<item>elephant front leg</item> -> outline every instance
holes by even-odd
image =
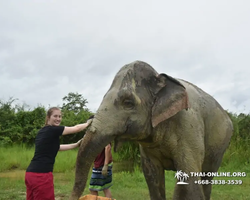
[[[150,195],[150,199],[153,200],[166,200],[165,193],[165,179],[164,170],[161,164],[157,159],[149,158],[145,157],[141,155],[141,160],[143,172],[147,183]]]

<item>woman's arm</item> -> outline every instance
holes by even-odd
[[[62,134],[63,135],[71,134],[79,132],[83,130],[89,126],[91,124],[92,120],[93,119],[89,119],[86,123],[76,125],[72,127],[67,127],[66,125]]]
[[[105,148],[105,158],[104,165],[108,165],[110,160],[111,154],[111,146],[109,143]]]
[[[102,169],[102,175],[106,177],[108,174],[108,166],[111,155],[111,146],[109,143],[105,148],[105,158],[104,165]]]
[[[59,151],[64,151],[76,148],[77,147],[79,147],[82,140],[83,139],[79,140],[78,142],[70,144],[64,144],[60,145]]]

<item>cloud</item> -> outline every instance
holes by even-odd
[[[249,113],[250,107],[249,99],[250,95],[249,88],[250,82],[248,76],[250,72],[248,55],[250,51],[250,16],[248,9],[250,3],[245,0],[236,1],[228,0],[203,2],[198,0],[173,2],[159,1],[130,1],[120,2],[112,0],[102,2],[74,0],[70,2],[65,0],[43,1],[33,1],[29,0],[15,1],[1,1],[0,10],[0,99],[7,99],[12,96],[32,106],[40,104],[45,106],[62,104],[62,98],[70,92],[79,92],[89,101],[87,105],[91,110],[96,111],[104,95],[109,88],[115,75],[122,66],[136,60],[141,60],[147,62],[159,72],[194,83],[216,98],[224,108],[234,112],[244,112]]]

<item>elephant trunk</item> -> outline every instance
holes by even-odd
[[[72,193],[71,192],[70,200],[78,200],[82,194],[86,186],[86,184],[90,168],[92,165],[96,156],[100,153],[103,149],[108,144],[115,138],[111,137],[113,136],[107,137],[108,136],[103,134],[97,133],[95,128],[92,125],[87,131],[81,144],[79,148],[77,157],[76,166],[75,177],[75,181]]]

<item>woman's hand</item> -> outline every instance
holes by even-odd
[[[86,123],[88,124],[88,126],[92,123],[93,119],[88,119]]]
[[[79,147],[82,141],[82,139],[81,139],[76,143],[78,147]]]

